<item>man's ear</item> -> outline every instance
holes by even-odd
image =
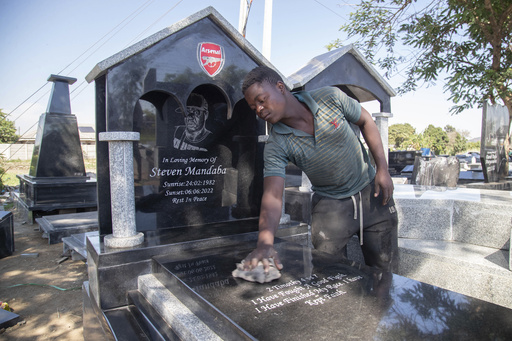
[[[284,83],[280,81],[278,81],[277,84],[277,86],[279,90],[282,94],[284,94],[286,90],[286,87]]]

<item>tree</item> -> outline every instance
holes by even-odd
[[[500,100],[508,109],[510,119],[509,132],[512,121],[512,2],[508,0],[432,0],[428,1],[406,0],[362,0],[356,7],[356,12],[351,13],[349,21],[341,29],[359,41],[355,44],[370,62],[375,63],[385,71],[385,76],[389,77],[404,70],[405,80],[398,89],[399,94],[415,90],[420,85],[434,83],[441,77],[445,77],[445,88],[449,93],[454,105],[451,109],[452,114],[457,114],[476,105],[481,108],[486,100],[496,105]],[[338,40],[327,46],[330,48],[340,46],[342,41]],[[504,147],[508,147],[509,137]]]
[[[459,154],[467,150],[467,139],[457,132],[455,138],[455,140],[451,148],[452,152],[450,153],[453,155]]]
[[[434,125],[429,125],[422,134],[423,134],[424,140],[426,145],[424,147],[430,148],[434,151],[436,155],[443,154],[445,153],[449,141],[447,133],[441,128],[433,126]]]
[[[393,145],[395,150],[406,149],[407,145],[404,142],[410,139],[410,137],[416,134],[414,127],[408,123],[402,124],[394,124],[389,127],[388,132],[388,144]]]
[[[7,114],[5,114],[0,108],[0,143],[11,143],[15,142],[18,138],[16,134],[16,129],[14,123],[14,122],[8,120],[7,118]]]
[[[453,126],[449,125],[447,125],[444,127],[444,131],[448,133],[456,132],[456,130]]]

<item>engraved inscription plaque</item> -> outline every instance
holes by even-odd
[[[168,288],[222,337],[232,338],[234,333],[242,339],[275,340],[337,340],[360,339],[395,340],[404,335],[409,339],[424,337],[447,339],[453,338],[468,339],[486,339],[489,332],[504,338],[512,336],[512,310],[393,274],[380,272],[362,265],[347,263],[333,263],[330,256],[305,247],[289,243],[280,243],[275,246],[279,251],[285,267],[281,278],[272,282],[263,284],[249,282],[230,276],[235,264],[249,252],[252,248],[228,248],[206,251],[201,256],[188,259],[164,258],[160,259],[172,279]],[[229,326],[230,330],[226,332],[225,326]]]

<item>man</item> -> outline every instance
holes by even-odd
[[[173,144],[175,149],[184,150],[192,150],[207,151],[206,146],[211,133],[206,127],[206,122],[209,113],[208,108],[208,104],[205,98],[201,95],[192,92],[187,101],[186,111],[184,114],[185,125],[176,127]],[[183,111],[179,108],[175,110],[180,113]]]
[[[246,270],[253,269],[261,261],[266,272],[272,258],[279,271],[283,266],[273,246],[275,233],[281,216],[282,196],[285,180],[285,168],[289,161],[294,163],[308,175],[314,191],[312,202],[312,242],[316,249],[332,254],[338,259],[346,258],[346,243],[355,234],[359,235],[366,264],[387,271],[396,270],[397,242],[397,216],[392,197],[393,185],[388,169],[379,132],[369,113],[356,101],[350,98],[337,88],[327,87],[307,92],[303,91],[292,94],[286,87],[280,76],[272,69],[265,67],[257,67],[247,74],[242,85],[244,96],[249,106],[262,119],[272,124],[264,155],[264,187],[260,215],[257,248],[246,257],[243,264]],[[349,122],[355,123],[359,128],[375,160],[376,171],[370,163],[368,155],[361,142],[351,128]]]

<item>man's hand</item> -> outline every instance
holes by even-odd
[[[272,246],[268,245],[259,246],[246,257],[243,262],[244,268],[245,271],[254,269],[258,264],[259,260],[263,263],[264,273],[268,273],[270,265],[270,259],[272,258],[277,269],[281,270],[283,267],[278,254],[276,250]]]
[[[387,170],[377,170],[375,178],[375,191],[374,196],[378,197],[382,191],[383,200],[381,204],[386,205],[392,197],[394,188],[393,182],[389,173]]]

